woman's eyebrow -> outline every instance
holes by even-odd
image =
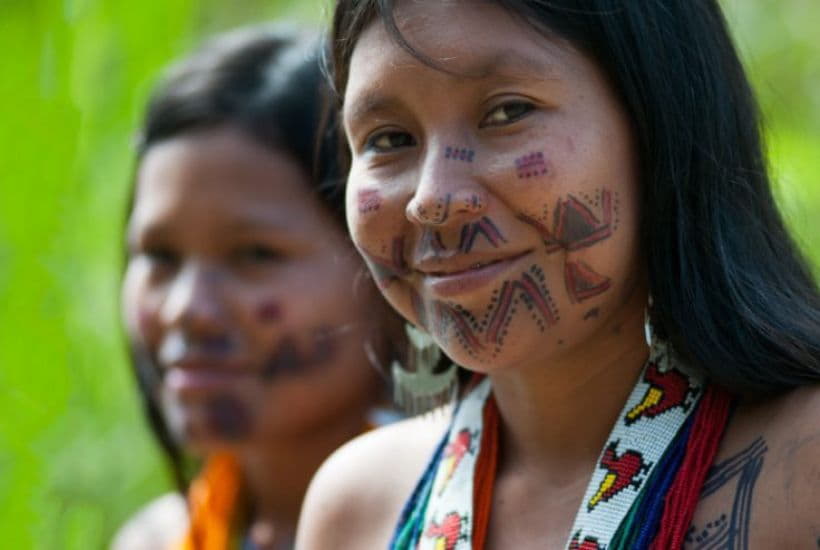
[[[245,209],[241,214],[232,219],[230,219],[225,223],[224,230],[232,233],[243,232],[264,231],[285,232],[292,231],[300,225],[300,220],[294,217],[285,216],[263,210]]]
[[[436,64],[424,63],[434,68],[460,79],[471,80],[487,80],[491,79],[555,81],[558,77],[558,72],[554,65],[513,49],[504,49],[472,60],[466,65],[458,56],[429,61]],[[344,118],[352,121],[384,112],[395,111],[400,103],[376,90],[365,92],[351,103],[342,105]]]
[[[395,99],[387,96],[377,90],[366,92],[355,99],[352,103],[343,105],[342,120],[351,122],[373,117],[379,114],[389,112],[393,112],[397,110],[399,106],[399,102]]]
[[[518,50],[510,49],[504,49],[489,55],[480,57],[462,68],[455,67],[452,72],[455,76],[460,76],[466,79],[472,79],[483,80],[495,78],[501,78],[511,80],[554,80],[558,77],[555,66],[543,60],[538,59]],[[459,64],[458,58],[452,58],[442,62],[445,66],[450,63]]]
[[[481,56],[466,65],[456,56],[445,59],[431,60],[435,65],[429,63],[425,64],[461,80],[478,81],[494,80],[513,81],[554,81],[558,79],[556,66],[517,50],[504,49],[488,55]],[[347,123],[368,119],[383,113],[394,112],[400,109],[400,101],[385,94],[381,85],[376,89],[366,91],[349,103],[345,103],[342,108],[342,119]]]

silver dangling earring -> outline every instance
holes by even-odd
[[[645,311],[644,328],[645,339],[649,350],[649,361],[657,364],[661,372],[667,371],[670,367],[670,363],[671,359],[667,342],[656,334],[652,326],[651,311],[653,303],[652,295],[650,293]]]
[[[651,293],[648,298],[648,302],[645,309],[644,328],[645,340],[647,345],[651,350],[653,346],[654,334],[652,327],[650,312],[652,305],[652,298]]]
[[[457,391],[457,365],[451,364],[441,372],[434,372],[443,357],[438,346],[430,335],[407,323],[405,329],[408,341],[408,366],[413,367],[413,371],[403,368],[398,360],[393,360],[391,366],[394,388],[394,401],[403,410],[411,415],[418,415],[436,408],[449,402]]]

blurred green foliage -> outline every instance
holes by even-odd
[[[0,315],[0,527],[4,548],[102,549],[118,524],[141,504],[170,486],[141,416],[127,365],[119,325],[117,289],[120,267],[124,201],[132,168],[131,139],[146,96],[160,68],[192,47],[207,34],[243,23],[282,16],[319,21],[321,9],[317,2],[261,0],[142,2],[111,0],[0,0]],[[820,93],[820,48],[814,23],[820,19],[820,4],[815,0],[724,0],[724,6],[760,96],[767,119],[778,196],[793,228],[816,264],[820,265]]]

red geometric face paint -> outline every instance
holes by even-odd
[[[486,241],[495,248],[507,241],[489,217],[484,216],[476,222],[469,223],[464,225],[461,230],[458,248],[461,253],[468,253],[472,250],[477,236],[482,235]]]
[[[577,303],[601,294],[610,288],[611,282],[609,278],[597,273],[587,264],[579,260],[580,261],[567,261],[565,265],[565,282],[567,290],[571,300]]]
[[[539,220],[525,214],[518,215],[519,219],[533,226],[540,233],[548,253],[552,253],[561,250],[573,251],[588,247],[611,236],[614,229],[612,199],[611,192],[605,189],[601,191],[600,206],[600,217],[598,217],[588,205],[573,195],[568,195],[566,199],[559,200],[553,215],[553,223],[551,229]]]

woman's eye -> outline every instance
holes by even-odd
[[[415,145],[415,141],[409,133],[396,131],[386,131],[374,135],[367,140],[365,147],[368,150],[382,153],[386,152],[390,152],[396,149]]]
[[[156,248],[147,248],[142,253],[150,262],[154,266],[164,268],[169,268],[175,266],[179,260],[178,254],[169,248],[158,247]]]
[[[511,123],[522,118],[536,107],[533,104],[525,101],[513,101],[502,104],[490,111],[480,123],[479,127],[498,126]]]
[[[283,255],[278,251],[268,246],[262,245],[250,245],[239,249],[236,254],[238,261],[256,264],[281,261]]]

